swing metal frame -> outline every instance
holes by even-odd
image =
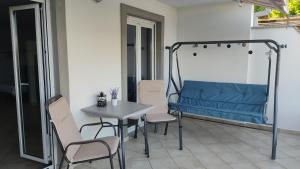
[[[270,39],[260,39],[256,40],[236,40],[214,41],[195,41],[177,42],[170,46],[165,47],[169,52],[169,73],[167,89],[166,95],[169,97],[172,84],[178,94],[180,92],[183,86],[180,70],[178,56],[176,56],[176,61],[177,71],[179,83],[179,88],[176,83],[173,76],[173,57],[174,53],[178,51],[182,46],[188,46],[192,45],[196,46],[201,45],[214,45],[218,45],[219,48],[221,45],[243,44],[263,44],[267,46],[270,50],[276,53],[275,77],[274,86],[274,99],[273,101],[274,105],[273,112],[272,135],[272,150],[271,159],[274,160],[276,159],[277,146],[278,134],[278,94],[279,76],[280,62],[281,52],[281,48],[286,48],[286,45],[281,45],[275,41]],[[267,100],[268,102],[270,91],[271,73],[272,59],[269,55],[268,60],[268,64],[267,95]]]

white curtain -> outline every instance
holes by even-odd
[[[243,2],[245,3],[249,3],[257,5],[266,7],[279,10],[285,13],[288,13],[288,9],[287,4],[288,6],[288,0],[241,0],[242,4]]]

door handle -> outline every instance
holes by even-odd
[[[29,86],[29,83],[20,83],[21,86]]]

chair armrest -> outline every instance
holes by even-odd
[[[118,125],[115,125],[109,122],[102,122],[102,126],[103,128],[108,127],[112,127],[114,131],[114,136],[117,136],[117,133],[115,127],[118,127]]]
[[[178,95],[179,98],[180,94],[176,92],[175,93],[171,93],[168,97],[168,103],[169,103],[172,96],[177,95]]]
[[[110,127],[112,127],[114,131],[114,136],[116,136],[117,135],[115,127],[117,127],[117,125],[113,125],[112,123],[108,122],[100,122],[96,123],[93,123],[85,124],[82,126],[81,127],[79,131],[81,133],[84,127],[93,126],[97,125],[101,125],[101,128]]]
[[[68,151],[69,147],[76,145],[81,145],[95,143],[102,143],[107,149],[109,153],[109,156],[113,155],[111,153],[111,149],[108,143],[101,139],[91,139],[93,140],[88,140],[76,142],[72,142],[67,145],[64,151],[64,153],[65,155]]]
[[[97,125],[101,125],[101,123],[99,122],[97,123],[91,123],[85,124],[81,126],[79,132],[81,133],[84,127],[93,126]]]

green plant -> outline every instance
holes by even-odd
[[[289,3],[289,7],[288,5],[289,9],[289,14],[293,16],[298,15],[300,15],[300,0],[290,0]]]
[[[267,8],[264,7],[255,5],[254,8],[254,12],[260,12],[265,10]]]
[[[288,5],[289,11],[288,15],[291,16],[295,16],[300,15],[300,0],[289,0],[289,4]],[[281,18],[285,16],[285,14],[277,10],[272,10],[268,17],[272,19],[273,18]],[[263,11],[267,8],[259,6],[257,6],[255,5],[254,10],[254,12],[258,12]]]

